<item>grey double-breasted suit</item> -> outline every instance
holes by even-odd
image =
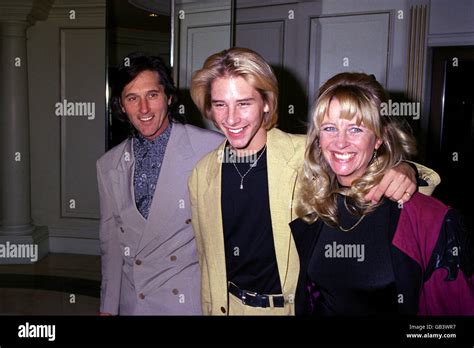
[[[132,139],[126,140],[103,155],[97,162],[97,170],[101,209],[100,242],[102,259],[101,312],[124,315],[194,315],[201,314],[200,292],[200,272],[191,220],[191,210],[187,186],[188,178],[194,166],[204,155],[218,146],[224,139],[220,134],[188,125],[173,124],[172,130],[163,161],[148,219],[143,218],[135,204],[133,180],[134,170],[134,161]]]

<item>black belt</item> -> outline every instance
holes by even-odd
[[[244,305],[255,307],[272,307],[270,297],[273,301],[273,307],[284,307],[285,300],[283,295],[262,295],[252,292],[246,290],[242,290],[230,281],[228,291],[235,296],[241,300]]]

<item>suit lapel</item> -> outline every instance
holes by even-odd
[[[281,284],[284,293],[286,288],[295,285],[297,276],[289,274],[293,279],[288,279],[289,255],[292,246],[291,235],[288,223],[294,219],[292,215],[292,210],[295,187],[298,169],[295,159],[295,149],[288,135],[277,129],[271,129],[267,135],[267,151],[268,181],[270,205],[273,232],[276,256]]]
[[[140,241],[137,253],[141,252],[153,239],[157,238],[160,242],[165,240],[172,234],[176,232],[176,228],[170,228],[174,221],[174,217],[178,209],[183,209],[188,203],[187,185],[181,183],[187,183],[187,179],[193,166],[192,160],[194,152],[184,126],[180,124],[173,124],[171,134],[166,149],[161,169],[144,232]],[[175,223],[180,224],[180,220]]]
[[[141,215],[136,207],[134,195],[133,177],[135,160],[134,159],[132,145],[132,139],[127,139],[122,151],[116,167],[108,172],[116,202],[117,202],[119,213],[123,221],[126,221],[127,225],[137,231],[142,232],[145,226],[146,220]]]

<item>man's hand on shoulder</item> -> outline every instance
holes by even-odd
[[[417,188],[416,174],[414,169],[408,164],[403,162],[388,171],[387,171],[380,183],[371,189],[365,197],[368,201],[378,202],[381,198],[384,195],[393,201],[395,201],[403,204],[407,202],[415,192]]]

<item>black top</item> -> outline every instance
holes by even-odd
[[[446,281],[456,279],[461,270],[467,278],[472,276],[474,269],[474,255],[468,252],[474,250],[468,232],[462,224],[460,215],[452,208],[446,214],[440,232],[432,231],[432,233],[440,233],[427,266],[423,269],[417,261],[393,244],[394,236],[405,243],[420,243],[424,245],[423,241],[414,240],[415,235],[410,226],[398,227],[402,210],[397,202],[386,200],[381,208],[386,211],[387,219],[383,226],[388,232],[389,253],[398,295],[397,302],[398,314],[415,316],[419,310],[419,300],[423,283],[429,280],[436,269],[442,268],[448,271]],[[291,228],[301,265],[295,299],[295,309],[296,315],[314,315],[320,299],[318,288],[308,277],[308,271],[313,252],[325,225],[320,219],[310,225],[300,218],[289,223]],[[460,250],[469,251],[454,255],[453,250]],[[429,214],[424,214],[421,221],[429,220]],[[350,223],[342,225],[346,228],[350,227]],[[392,297],[390,296],[386,299],[392,303]],[[365,260],[369,259],[366,251]],[[370,221],[368,216],[364,220]],[[386,309],[382,304],[381,308]],[[354,230],[349,233],[358,231]]]
[[[258,152],[256,156],[242,157],[232,160],[228,153],[233,152],[226,147],[227,154],[223,155],[221,200],[226,260],[227,280],[232,282],[242,289],[264,294],[281,294],[281,288],[276,258],[271,220],[268,186],[266,151],[262,153],[263,149]],[[249,162],[253,162],[261,153],[262,155],[255,165],[242,180],[234,165],[238,168],[242,177],[250,167]],[[243,189],[239,189],[242,181]]]
[[[347,232],[324,224],[309,263],[308,272],[309,279],[316,284],[320,293],[313,315],[359,315],[391,313],[397,313],[397,295],[391,258],[388,225],[390,210],[386,201],[375,211],[367,216],[353,229]],[[338,199],[338,209],[340,224],[344,229],[348,229],[356,224],[359,218],[349,213],[344,203],[344,197],[340,195]],[[346,202],[350,205],[350,197]]]

